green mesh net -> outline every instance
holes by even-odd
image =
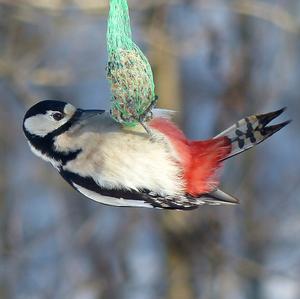
[[[146,57],[132,39],[127,1],[125,0],[110,0],[110,8],[108,21],[107,38],[108,61],[107,70],[107,77],[110,82],[112,94],[111,113],[112,117],[117,121],[125,125],[133,125],[139,122],[148,121],[151,117],[151,109],[155,104],[157,99],[155,95],[153,77],[151,67]]]

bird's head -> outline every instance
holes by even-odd
[[[77,109],[73,105],[63,102],[59,101],[55,101],[45,100],[47,101],[42,101],[36,104],[29,109],[24,116],[23,127],[24,132],[27,138],[31,135],[35,136],[44,137],[54,132],[60,128],[65,125],[76,115]]]
[[[49,157],[58,161],[63,160],[67,153],[58,153],[53,146],[54,140],[60,135],[66,132],[74,125],[86,119],[103,113],[105,110],[84,110],[75,108],[74,106],[68,103],[59,101],[46,100],[38,103],[31,107],[25,114],[23,122],[23,131],[30,144],[33,151],[38,155],[45,159]]]
[[[26,113],[24,117],[23,124],[23,129],[25,134],[28,139],[32,136],[45,137],[49,135],[58,135],[65,131],[69,129],[72,124],[78,121],[86,119],[96,115],[102,114],[105,110],[89,110],[77,109],[72,105],[68,103],[60,101],[49,100],[45,100],[37,103],[29,109]]]

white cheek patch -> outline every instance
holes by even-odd
[[[25,120],[24,124],[25,128],[29,133],[42,137],[46,136],[49,133],[57,129],[64,124],[69,120],[69,117],[65,117],[61,120],[60,121],[56,121],[52,118],[51,114],[54,113],[51,110],[51,113],[48,110],[47,114],[39,114],[31,117]]]
[[[55,130],[60,126],[58,122],[56,123],[48,117],[50,116],[46,114],[38,114],[40,115],[33,116],[25,120],[24,127],[25,125],[26,130],[32,134],[42,137],[46,136],[48,133]]]

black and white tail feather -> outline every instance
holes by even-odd
[[[232,149],[230,153],[224,160],[243,152],[262,142],[284,127],[291,122],[291,120],[285,121],[281,123],[273,125],[267,126],[270,122],[282,114],[286,109],[285,107],[276,111],[264,114],[254,115],[249,116],[242,119],[232,126],[227,129],[213,138],[224,137],[228,137],[232,145]]]
[[[287,125],[291,122],[291,120],[285,121],[281,123],[273,125],[267,126],[270,122],[282,114],[286,109],[285,107],[276,111],[264,114],[252,115],[244,118],[239,121],[213,138],[224,137],[228,137],[232,146],[232,149],[230,153],[224,160],[239,154],[245,151],[262,142]],[[224,192],[219,189],[217,189],[212,192],[208,194],[203,195],[205,203],[210,204],[235,204],[239,203],[239,200],[228,194]]]

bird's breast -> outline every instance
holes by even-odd
[[[79,136],[83,145],[81,153],[73,160],[68,162],[64,167],[65,170],[73,172],[85,177],[91,177],[96,181],[99,186],[112,189],[120,187],[133,190],[146,189],[150,190],[159,194],[168,195],[178,195],[183,193],[184,186],[181,177],[182,171],[180,165],[173,154],[169,150],[166,140],[152,139],[148,135],[137,132],[126,132],[123,131],[104,134],[100,134],[92,132],[85,132]],[[64,139],[65,145],[68,143]]]

